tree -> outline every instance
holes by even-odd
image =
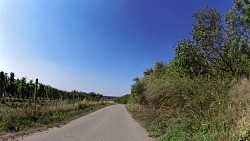
[[[199,52],[200,51],[195,48],[193,41],[188,39],[182,39],[177,43],[176,48],[176,53],[175,57],[174,64],[176,67],[177,71],[181,76],[186,75],[190,76],[192,78],[199,75],[206,74],[207,74],[209,70],[206,61],[200,56]]]
[[[154,77],[155,75],[157,79],[158,78],[162,77],[165,73],[165,64],[161,61],[157,62],[156,63],[154,69],[154,73],[153,71],[154,75]]]
[[[174,61],[178,71],[182,74],[191,76],[191,78],[201,75],[202,76],[213,76],[222,75],[226,73],[230,73],[234,76],[240,76],[246,74],[250,72],[249,67],[250,62],[249,61],[250,48],[249,37],[245,29],[246,29],[240,20],[240,16],[235,9],[233,9],[225,15],[225,20],[223,20],[220,14],[214,9],[206,7],[194,13],[194,17],[196,21],[193,25],[192,35],[192,39],[183,39],[178,42],[176,46],[176,55]]]
[[[151,68],[147,69],[144,71],[144,76],[150,75],[155,71]]]
[[[213,72],[217,73],[219,71],[233,71],[230,65],[224,57],[223,55],[223,51],[225,48],[224,44],[225,40],[224,35],[224,29],[221,15],[214,9],[213,9],[206,7],[194,13],[194,16],[196,20],[196,23],[194,23],[193,28],[192,34],[195,45],[194,46],[198,52],[199,57],[203,59],[210,68],[210,74],[214,73]]]
[[[240,21],[242,21],[245,25],[247,28],[249,34],[250,32],[250,1],[248,0],[234,0],[235,6],[235,7],[239,13],[240,15],[241,13]]]
[[[145,89],[144,85],[138,77],[137,77],[132,80],[135,82],[131,87],[131,95],[135,101],[137,104],[137,102],[144,105],[148,103],[147,102],[146,98],[144,94]]]
[[[250,51],[249,40],[249,36],[247,32],[246,28],[244,24],[241,20],[241,16],[240,15],[235,8],[233,8],[228,12],[227,12],[225,16],[226,26],[226,34],[225,32],[226,39],[225,44],[226,48],[224,52],[224,55],[228,62],[231,66],[234,71],[235,74],[244,75],[250,72],[247,68],[249,68]]]

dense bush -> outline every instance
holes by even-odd
[[[150,135],[158,138],[162,140],[176,140],[180,141],[193,140],[246,140],[250,139],[250,121],[249,90],[250,84],[248,79],[250,74],[250,46],[249,25],[248,21],[250,3],[247,1],[235,0],[236,5],[222,17],[216,10],[206,7],[194,13],[195,21],[192,28],[191,37],[182,39],[176,43],[176,54],[174,59],[169,63],[157,62],[154,68],[148,69],[144,72],[143,78],[135,78],[131,90],[130,103],[138,103],[142,108],[134,108],[128,107],[135,117],[143,121],[144,125],[150,130]],[[163,117],[165,111],[169,111],[169,116]],[[152,109],[158,112],[152,112]]]
[[[128,94],[123,96],[122,96],[115,99],[115,102],[121,104],[127,104],[129,100],[130,95]]]

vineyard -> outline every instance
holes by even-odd
[[[87,101],[99,101],[104,99],[104,97],[100,94],[99,94],[92,92],[88,93],[84,92],[76,91],[75,90],[70,92],[61,90],[58,89],[38,82],[38,78],[35,81],[28,79],[24,77],[19,78],[15,78],[15,74],[11,72],[9,76],[7,73],[1,72],[0,73],[0,95],[1,103],[9,104],[9,106],[14,107],[25,104],[25,105],[29,105],[36,104],[37,102],[41,104],[45,104],[47,102],[55,103],[57,102],[61,102],[74,103],[80,101],[86,100]]]
[[[60,90],[51,86],[40,83],[37,78],[35,81],[28,79],[24,77],[19,77],[12,73],[8,74],[0,71],[0,140],[5,139],[4,134],[11,132],[29,132],[29,130],[40,130],[40,128],[44,128],[56,126],[59,124],[65,124],[66,122],[87,114],[94,111],[109,105],[111,104],[106,100],[107,98],[100,94],[92,92],[89,93],[77,91],[75,90],[70,92],[66,91]]]

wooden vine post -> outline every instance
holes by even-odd
[[[0,98],[1,104],[3,101],[3,94],[4,80],[4,72],[0,72]]]
[[[38,79],[36,79],[35,83],[35,87],[33,100],[35,107],[35,112],[36,110],[36,99],[37,91],[38,87],[37,89],[38,85]]]
[[[73,108],[75,104],[75,89],[73,92]]]

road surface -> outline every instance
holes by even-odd
[[[99,110],[95,112],[75,120],[74,120],[68,124],[63,126],[59,128],[52,128],[48,130],[41,132],[35,133],[29,136],[20,137],[16,140],[23,141],[154,141],[148,137],[146,132],[131,116],[127,111],[124,105],[114,105]]]

